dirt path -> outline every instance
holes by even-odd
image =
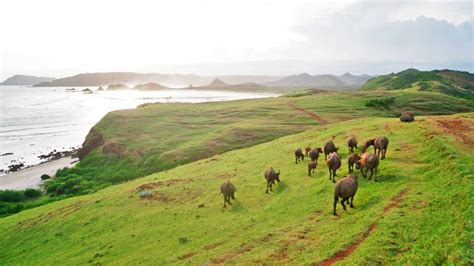
[[[382,215],[376,221],[371,224],[367,230],[363,233],[362,237],[352,244],[344,249],[337,252],[336,254],[321,262],[317,265],[324,266],[334,265],[333,264],[344,259],[353,253],[370,235],[377,227],[379,220],[384,217],[385,213],[398,206],[401,201],[405,195],[408,189],[401,190],[401,192],[391,199],[391,202],[385,207]]]
[[[321,124],[324,125],[329,123],[329,122],[320,116],[316,114],[315,113],[310,111],[303,108],[297,107],[294,102],[291,102],[287,104],[293,109],[298,111],[311,117],[316,120]]]

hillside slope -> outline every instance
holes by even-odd
[[[301,264],[342,262],[346,264],[469,264],[474,258],[469,241],[473,239],[471,198],[472,200],[474,158],[472,148],[474,141],[474,114],[443,117],[419,117],[414,123],[401,123],[397,118],[375,118],[354,120],[333,125],[321,126],[299,134],[282,138],[246,149],[236,150],[123,184],[110,187],[91,195],[76,197],[26,211],[0,220],[0,260],[6,264],[105,264],[232,263],[296,263]],[[372,136],[385,135],[391,140],[386,160],[381,162],[378,183],[359,178],[359,190],[354,200],[355,208],[345,212],[338,206],[339,217],[332,216],[332,199],[334,184],[328,180],[328,174],[321,157],[315,174],[308,178],[305,163],[295,164],[293,154],[295,147],[320,146],[333,135],[340,148],[343,161],[347,160],[346,138],[353,134],[362,140]],[[223,200],[218,187],[228,178],[237,186],[236,198],[232,206],[222,210]],[[263,172],[268,165],[281,169],[281,183],[275,184],[273,192],[266,194]],[[139,191],[154,192],[151,198],[140,199]],[[337,175],[338,180],[348,172],[345,163]]]
[[[73,168],[59,171],[56,178],[47,185],[48,192],[58,194],[76,194],[87,193],[105,185],[121,182],[167,169],[228,151],[248,147],[284,136],[304,131],[313,126],[364,117],[395,117],[403,111],[413,111],[416,115],[445,114],[474,111],[474,102],[432,93],[395,91],[385,92],[324,93],[294,97],[280,97],[276,98],[200,104],[149,104],[136,109],[116,111],[108,114],[93,128],[87,137],[80,154],[81,162]],[[394,99],[389,106],[366,107],[368,100],[386,98]]]
[[[474,100],[474,74],[466,72],[447,70],[421,71],[414,69],[408,69],[398,73],[394,73],[373,78],[369,80],[362,86],[362,90],[374,90],[378,89],[383,90],[412,90],[437,92],[453,96]]]

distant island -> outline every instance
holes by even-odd
[[[8,78],[0,84],[1,85],[33,85],[45,82],[51,82],[55,79],[53,78],[45,77],[41,77],[26,75],[15,75],[13,76]]]
[[[132,89],[126,85],[118,83],[119,84],[110,84],[107,88],[107,90],[123,90]]]
[[[164,86],[157,83],[151,82],[144,84],[140,84],[133,87],[133,89],[140,90],[158,90],[169,89],[169,87]]]

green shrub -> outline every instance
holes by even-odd
[[[42,192],[40,190],[31,188],[29,188],[24,190],[24,195],[28,198],[33,198],[38,197],[42,195]]]
[[[372,99],[366,102],[365,106],[370,107],[375,107],[388,108],[395,103],[395,97],[386,97],[388,98]]]
[[[1,191],[0,192],[0,201],[3,202],[19,202],[24,200],[25,198],[23,191],[7,190],[3,190]]]

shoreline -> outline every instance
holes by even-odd
[[[46,174],[54,176],[57,170],[66,167],[71,167],[75,165],[79,160],[70,156],[66,156],[68,157],[63,157],[56,160],[53,160],[42,163],[7,174],[0,177],[0,190],[22,190],[28,188],[39,188],[42,183],[41,175]]]

